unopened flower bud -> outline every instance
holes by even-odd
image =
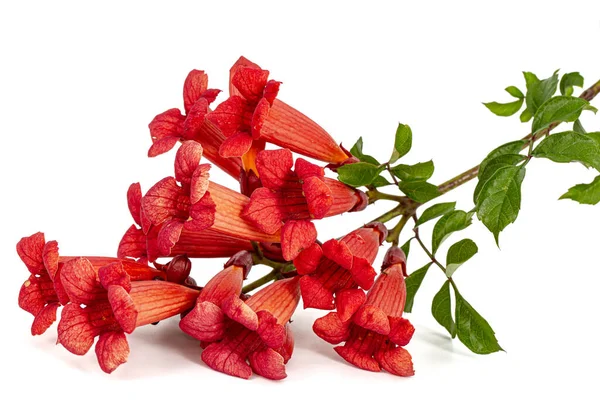
[[[252,267],[253,263],[252,256],[250,252],[246,251],[240,251],[234,255],[225,263],[224,268],[234,265],[234,266],[243,267],[244,271],[244,279],[246,279]]]
[[[167,281],[182,284],[187,280],[191,271],[191,262],[187,256],[183,255],[178,255],[173,258],[170,262],[165,265],[164,269],[166,273]]]
[[[400,264],[403,272],[403,276],[407,276],[406,269],[406,258],[405,254],[402,249],[396,246],[392,246],[385,254],[381,269],[382,272],[394,265]]]
[[[365,228],[371,228],[378,231],[380,235],[380,245],[384,242],[387,237],[388,233],[387,227],[382,223],[377,221],[376,221],[369,223],[365,225]]]

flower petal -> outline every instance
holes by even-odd
[[[198,70],[194,69],[195,70],[190,71],[185,80],[183,89],[184,107],[187,114],[192,106],[201,96],[203,92],[207,90],[208,84],[208,75],[203,71]]]
[[[46,304],[42,290],[40,279],[36,278],[35,275],[31,275],[22,285],[19,293],[18,302],[19,307],[33,315],[36,316],[42,311]]]
[[[216,206],[209,192],[206,192],[203,197],[191,206],[190,211],[190,216],[192,219],[185,222],[184,226],[187,230],[194,231],[198,231],[206,229],[212,226],[215,221]]]
[[[70,301],[77,305],[84,304],[88,305],[92,303],[106,299],[106,291],[100,284],[97,278],[97,273],[90,261],[85,258],[81,257],[70,260],[64,264],[60,275],[62,284],[69,297]]]
[[[56,312],[60,304],[56,302],[52,302],[54,303],[50,303],[39,312],[36,316],[33,322],[31,329],[31,335],[40,335],[44,333],[56,320]]]
[[[399,317],[389,317],[390,324],[390,328],[389,339],[396,344],[400,346],[406,346],[410,341],[414,333],[415,329],[413,325],[406,319]]]
[[[238,131],[227,138],[223,142],[220,147],[219,152],[220,157],[241,157],[250,150],[253,142],[253,138],[247,133],[242,131]]]
[[[57,274],[59,269],[59,258],[58,243],[55,241],[49,241],[43,246],[42,257],[43,263],[48,274],[53,281],[57,278]]]
[[[209,104],[213,103],[216,99],[218,95],[221,91],[220,89],[207,89],[201,94],[203,100],[204,98],[207,102]],[[199,99],[196,103],[200,100],[201,99]]]
[[[211,368],[229,375],[247,379],[252,375],[252,369],[239,354],[221,342],[217,342],[209,345],[205,348],[201,355],[202,360]]]
[[[101,334],[95,348],[95,352],[100,366],[103,371],[110,374],[120,365],[126,362],[130,351],[128,343],[124,333],[122,332],[112,331]]]
[[[314,243],[313,244],[299,253],[297,257],[295,257],[293,262],[299,275],[307,275],[315,272],[317,269],[322,258],[323,254],[320,244]]]
[[[320,338],[332,344],[338,344],[349,339],[349,323],[342,322],[336,312],[332,312],[314,321],[313,330]]]
[[[212,342],[222,339],[225,332],[225,325],[226,319],[225,315],[218,306],[208,301],[198,302],[194,308],[180,321],[179,326],[182,331],[195,338],[202,341]]]
[[[209,171],[212,165],[208,164],[200,164],[194,171],[191,179],[190,196],[190,200],[191,204],[197,203],[204,196],[208,189],[209,183]]]
[[[122,286],[113,285],[108,288],[108,298],[115,318],[125,333],[131,333],[135,330],[137,321],[138,312],[133,301],[127,292]]]
[[[282,220],[284,216],[284,211],[281,206],[280,195],[267,188],[257,188],[252,194],[249,202],[243,211],[243,217],[254,224],[257,228],[266,233],[273,234],[280,230],[282,226]]]
[[[290,359],[293,353],[294,347],[294,336],[289,323],[286,323],[285,326],[286,334],[286,338],[284,343],[282,347],[275,350],[280,354],[281,354],[284,360],[284,363],[287,363]]]
[[[275,190],[281,188],[290,180],[294,179],[295,177],[291,170],[293,165],[293,157],[291,152],[287,149],[282,149],[278,150],[265,150],[258,153],[256,160],[256,166],[258,170],[261,182],[264,187]]]
[[[367,304],[362,306],[354,315],[353,320],[355,324],[364,328],[380,334],[387,335],[390,333],[390,324],[387,315],[379,308]]]
[[[93,344],[96,335],[96,331],[89,320],[87,311],[76,304],[70,303],[63,308],[60,321],[58,325],[58,342],[62,344],[67,350],[76,355],[82,355],[86,354]]]
[[[135,225],[131,225],[122,238],[118,246],[117,257],[122,258],[128,257],[136,259],[148,256],[147,255],[146,235],[139,229]]]
[[[374,279],[377,275],[374,269],[370,263],[366,259],[358,257],[353,257],[353,262],[352,267],[350,271],[355,282],[364,289],[367,290],[371,288],[374,282]]]
[[[317,233],[315,226],[312,222],[305,220],[292,220],[285,222],[281,230],[281,240],[282,254],[285,260],[289,261],[292,260],[300,254],[303,250],[308,248],[316,241]]]
[[[148,152],[148,157],[153,157],[166,152],[173,148],[182,135],[185,118],[178,109],[173,108],[155,116],[149,125],[150,133],[153,143]]]
[[[366,299],[366,296],[363,290],[357,289],[347,289],[341,291],[336,294],[336,307],[339,317],[341,321],[347,321],[351,320],[354,314],[364,303]]]
[[[314,176],[305,178],[302,187],[304,195],[306,199],[311,217],[316,219],[320,219],[326,216],[333,204],[334,199],[328,186],[318,177]]]
[[[257,103],[263,95],[263,92],[269,76],[269,71],[255,68],[253,67],[240,67],[236,72],[232,78],[232,83],[239,91],[241,95],[247,100],[253,103]]]
[[[128,208],[135,222],[138,226],[142,225],[140,220],[141,212],[141,204],[142,194],[141,187],[139,183],[134,183],[129,186],[127,193],[127,198]]]
[[[227,138],[244,129],[245,124],[243,119],[245,111],[248,106],[246,100],[239,96],[232,96],[218,105],[214,111],[206,115],[206,118],[217,126]]]
[[[272,380],[280,380],[286,378],[284,358],[277,352],[271,348],[263,348],[265,349],[253,352],[249,355],[249,361],[253,371],[257,374]]]
[[[243,67],[251,67],[257,69],[262,69],[258,65],[245,58],[244,56],[241,56],[234,64],[230,69],[229,86],[229,92],[230,96],[236,96],[234,95],[241,96],[240,92],[235,87],[232,82],[233,78],[238,70]]]
[[[302,158],[297,158],[295,164],[294,170],[299,178],[304,180],[310,177],[324,177],[324,170],[323,168],[308,161]]]
[[[184,226],[184,223],[177,219],[173,219],[163,224],[159,232],[157,239],[157,244],[159,252],[162,256],[166,256],[170,255],[172,247],[176,244],[180,237],[182,230]]]
[[[278,323],[277,319],[270,312],[265,310],[261,310],[256,313],[258,317],[258,326],[257,333],[264,343],[264,344],[273,349],[276,349],[282,347],[286,339],[286,332],[284,326]]]
[[[310,275],[305,275],[300,280],[300,286],[304,308],[313,308],[327,310],[332,310],[335,308],[334,303],[334,296],[332,291],[323,285],[321,281]]]
[[[203,151],[202,145],[194,141],[185,141],[176,153],[175,164],[175,179],[180,182],[186,187],[190,185],[194,172],[199,165],[202,157]]]
[[[102,267],[98,270],[98,274],[99,280],[102,286],[107,289],[112,285],[117,285],[123,287],[127,293],[131,290],[131,280],[129,274],[126,272],[122,263],[118,261],[119,262],[114,262]]]
[[[408,351],[401,347],[395,348],[385,348],[380,350],[375,353],[375,358],[384,370],[392,374],[405,377],[414,376],[414,371],[411,354]]]
[[[337,353],[348,362],[362,369],[374,372],[378,372],[382,370],[378,362],[373,359],[371,355],[362,352],[354,346],[350,346],[347,344],[343,346],[338,346],[334,348]]]
[[[30,272],[31,274],[38,275],[42,274],[46,272],[43,262],[43,250],[45,243],[45,238],[43,232],[38,232],[28,237],[23,237],[17,244],[16,249],[19,256]]]
[[[53,282],[54,290],[59,301],[63,306],[69,302],[69,298],[62,284],[60,273],[63,263],[59,263],[59,258],[58,243],[55,241],[50,241],[45,244],[43,252],[43,262],[48,273]]]
[[[324,243],[322,247],[324,255],[338,265],[347,270],[349,270],[352,268],[353,260],[353,256],[351,250],[345,242],[332,239]]]
[[[265,87],[263,91],[263,96],[269,103],[269,105],[272,105],[279,91],[279,88],[281,84],[281,82],[273,80],[269,80],[265,86]]]
[[[251,331],[256,331],[259,326],[259,317],[250,307],[239,298],[239,294],[232,294],[221,303],[222,311],[232,320],[239,323]]]
[[[142,205],[143,211],[153,225],[160,225],[171,218],[187,219],[187,212],[189,209],[189,198],[173,177],[166,177],[158,182],[150,188],[142,200]]]

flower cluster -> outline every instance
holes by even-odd
[[[180,330],[198,341],[203,350],[200,360],[214,370],[246,379],[255,374],[274,380],[283,379],[294,348],[291,318],[301,300],[304,307],[333,311],[314,322],[313,331],[321,338],[338,346],[334,350],[347,361],[370,372],[383,370],[405,377],[413,374],[411,356],[405,349],[415,329],[402,315],[406,296],[404,254],[395,246],[388,251],[379,277],[372,265],[388,233],[384,225],[373,221],[340,237],[319,242],[316,220],[365,209],[369,201],[365,193],[328,176],[329,170],[358,161],[315,122],[278,98],[281,82],[269,78],[270,73],[242,56],[230,70],[229,97],[212,108],[221,90],[208,88],[208,76],[204,71],[192,70],[184,81],[183,112],[175,107],[157,115],[149,124],[152,144],[147,154],[152,158],[177,146],[173,170],[143,193],[139,183],[132,184],[127,192],[127,204],[134,222],[126,231],[117,247],[116,257],[59,256],[57,241],[46,242],[42,232],[23,238],[17,245],[17,252],[30,273],[19,294],[19,306],[34,316],[32,335],[43,334],[57,318],[57,310],[62,306],[58,330],[58,343],[75,355],[85,355],[95,343],[95,353],[102,371],[110,373],[126,361],[130,350],[126,335],[133,334],[137,327],[180,315]],[[224,268],[200,286],[191,276],[192,259],[227,258]],[[243,283],[255,263],[270,266],[274,271],[245,287]],[[221,168],[238,182],[233,189],[211,180],[211,167]]]

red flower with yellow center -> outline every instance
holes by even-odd
[[[413,376],[414,372],[411,355],[403,347],[408,344],[414,332],[414,328],[410,322],[402,317],[406,296],[406,287],[404,279],[405,257],[400,248],[392,247],[386,256],[382,272],[367,295],[357,290],[349,294],[353,301],[346,301],[343,309],[330,313],[314,322],[313,329],[318,336],[332,344],[345,343],[341,346],[335,347],[335,351],[348,362],[362,369],[377,372],[383,369],[397,376]]]
[[[85,355],[93,344],[95,337],[99,337],[95,347],[96,355],[101,369],[109,374],[128,359],[129,349],[125,333],[131,334],[137,327],[163,320],[191,309],[198,295],[199,291],[177,284],[158,280],[146,280],[132,281],[132,277],[127,273],[124,262],[115,262],[96,270],[86,258],[77,258],[66,263],[61,272],[61,280],[71,302],[63,308],[58,328],[58,341],[70,352],[77,355]],[[147,278],[151,279],[151,267],[146,267],[148,274]]]
[[[166,152],[173,148],[178,141],[195,141],[201,144],[204,149],[205,157],[237,180],[241,171],[241,160],[237,158],[224,158],[219,155],[219,148],[226,138],[220,130],[213,124],[205,119],[205,115],[210,111],[209,106],[216,98],[220,90],[214,89],[208,89],[208,77],[203,71],[192,70],[185,80],[183,92],[185,116],[176,108],[170,109],[156,116],[149,125],[150,132],[153,143],[148,152],[149,157],[153,157]]]
[[[266,141],[316,159],[335,164],[341,163],[350,158],[325,130],[303,114],[276,98],[281,82],[268,79],[269,72],[241,57],[231,71],[230,88],[231,96],[207,115],[207,119],[219,127],[227,138],[220,147],[220,155],[224,157],[241,157],[251,149],[254,141]]]
[[[286,149],[280,150],[266,150],[259,153],[256,160],[256,164],[263,187],[254,190],[243,213],[244,218],[251,222],[265,233],[274,234],[281,230],[281,240],[283,257],[287,260],[292,260],[304,249],[308,248],[316,240],[317,231],[310,219],[318,219],[364,208],[367,202],[364,193],[349,187],[335,180],[324,177],[324,169],[301,158],[297,159],[293,170],[294,163],[292,153]]]

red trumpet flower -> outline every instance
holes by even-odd
[[[326,242],[321,246],[314,244],[307,248],[294,260],[294,264],[299,274],[303,275],[300,281],[300,285],[304,307],[331,310],[335,308],[334,299],[335,294],[337,307],[345,307],[344,302],[353,300],[354,296],[343,296],[343,292],[361,287],[368,290],[373,284],[376,274],[371,264],[375,259],[379,247],[387,235],[387,230],[382,223],[372,223],[350,233],[340,240],[332,239]]]
[[[214,89],[207,89],[208,83],[208,77],[203,71],[192,70],[186,78],[183,91],[185,116],[176,108],[170,109],[156,116],[149,125],[150,132],[153,143],[148,152],[148,156],[153,157],[166,152],[173,148],[178,141],[186,141],[193,140],[203,145],[205,157],[237,180],[240,175],[242,161],[238,158],[224,158],[219,155],[219,148],[226,138],[220,130],[213,124],[205,119],[205,115],[210,111],[209,106],[216,98],[220,90]]]
[[[39,232],[31,236],[22,238],[17,245],[17,252],[31,273],[30,277],[22,285],[19,295],[19,307],[35,316],[31,331],[34,336],[44,333],[56,319],[56,311],[60,305],[66,305],[69,301],[69,297],[60,278],[61,271],[65,263],[79,257],[59,256],[58,242],[54,241],[45,242],[44,233]],[[122,260],[128,272],[136,280],[144,279],[165,278],[165,273],[130,260]],[[119,260],[113,257],[88,257],[87,259],[95,270]]]
[[[256,164],[263,187],[257,189],[252,193],[249,204],[244,210],[243,216],[264,232],[272,234],[281,230],[282,253],[285,260],[292,260],[304,249],[309,247],[316,239],[317,233],[311,219],[317,219],[363,208],[367,203],[363,193],[332,179],[324,177],[324,169],[301,158],[296,159],[294,172],[292,168],[294,164],[291,151],[286,149],[261,151],[258,155]]]
[[[168,253],[178,240],[183,229],[194,231],[201,231],[210,227],[215,231],[227,234],[242,239],[266,242],[280,242],[279,235],[260,232],[241,218],[242,211],[249,200],[246,196],[209,181],[208,170],[210,166],[206,164],[199,164],[202,154],[202,147],[198,143],[188,141],[181,146],[177,153],[175,161],[175,178],[171,177],[164,178],[152,187],[142,199],[142,211],[150,223],[155,226],[160,226],[157,236],[158,251],[163,254]]]
[[[77,258],[66,263],[61,272],[61,279],[71,302],[64,307],[58,327],[58,341],[70,352],[77,355],[85,355],[93,344],[95,336],[99,336],[95,351],[101,369],[109,374],[128,359],[129,347],[125,335],[133,332],[137,327],[159,321],[184,312],[192,308],[199,292],[195,290],[174,283],[156,280],[134,281],[127,272],[123,262],[115,262],[103,267],[96,271],[86,258]]]
[[[200,231],[193,231],[183,228],[177,241],[166,253],[166,248],[171,242],[163,242],[163,247],[159,248],[158,243],[158,235],[163,225],[154,226],[147,219],[141,207],[142,192],[139,183],[134,183],[129,188],[127,195],[129,209],[136,224],[131,225],[124,235],[119,244],[118,253],[119,258],[129,257],[137,259],[141,262],[153,262],[160,257],[186,255],[191,258],[229,257],[242,250],[252,250],[252,246],[249,240],[241,239],[210,228]]]
[[[30,313],[35,317],[31,328],[32,335],[38,335],[44,333],[56,319],[56,311],[61,304],[66,304],[68,300],[58,278],[58,271],[54,263],[47,263],[48,259],[45,255],[46,244],[43,232],[39,232],[28,237],[22,238],[17,245],[17,253],[29,271],[31,275],[23,284],[19,293],[18,305],[24,310]]]
[[[280,82],[268,80],[269,72],[241,57],[231,71],[232,76],[230,84],[235,90],[230,89],[231,97],[217,106],[215,110],[207,115],[207,119],[216,124],[227,138],[220,147],[220,155],[224,157],[241,157],[249,151],[255,141],[266,141],[316,159],[336,164],[342,163],[349,157],[325,130],[303,114],[276,98],[279,90]]]
[[[270,379],[278,380],[286,377],[285,365],[290,358],[293,351],[293,337],[287,325],[299,301],[300,296],[297,277],[278,281],[262,289],[244,302],[238,301],[225,302],[220,310],[230,318],[227,328],[218,340],[208,345],[202,353],[202,360],[213,369],[234,376],[247,379],[254,373]]]
[[[251,315],[249,308],[240,298],[242,283],[252,266],[252,258],[249,252],[244,251],[235,255],[226,263],[225,268],[211,279],[203,288],[192,311],[187,314],[180,322],[180,328],[189,335],[205,343],[223,339],[230,315]],[[255,318],[244,322],[250,329],[255,328],[258,322]]]
[[[318,336],[332,344],[345,343],[344,345],[335,347],[336,352],[347,361],[362,369],[377,372],[383,369],[397,376],[414,376],[411,354],[402,347],[408,344],[414,332],[414,328],[410,322],[402,317],[406,296],[406,287],[404,279],[405,258],[400,248],[393,248],[389,250],[396,254],[391,257],[386,256],[386,260],[393,264],[384,264],[380,275],[366,297],[362,291],[357,290],[349,296],[354,299],[346,303],[345,307],[337,312],[332,312],[314,322],[313,329]]]

